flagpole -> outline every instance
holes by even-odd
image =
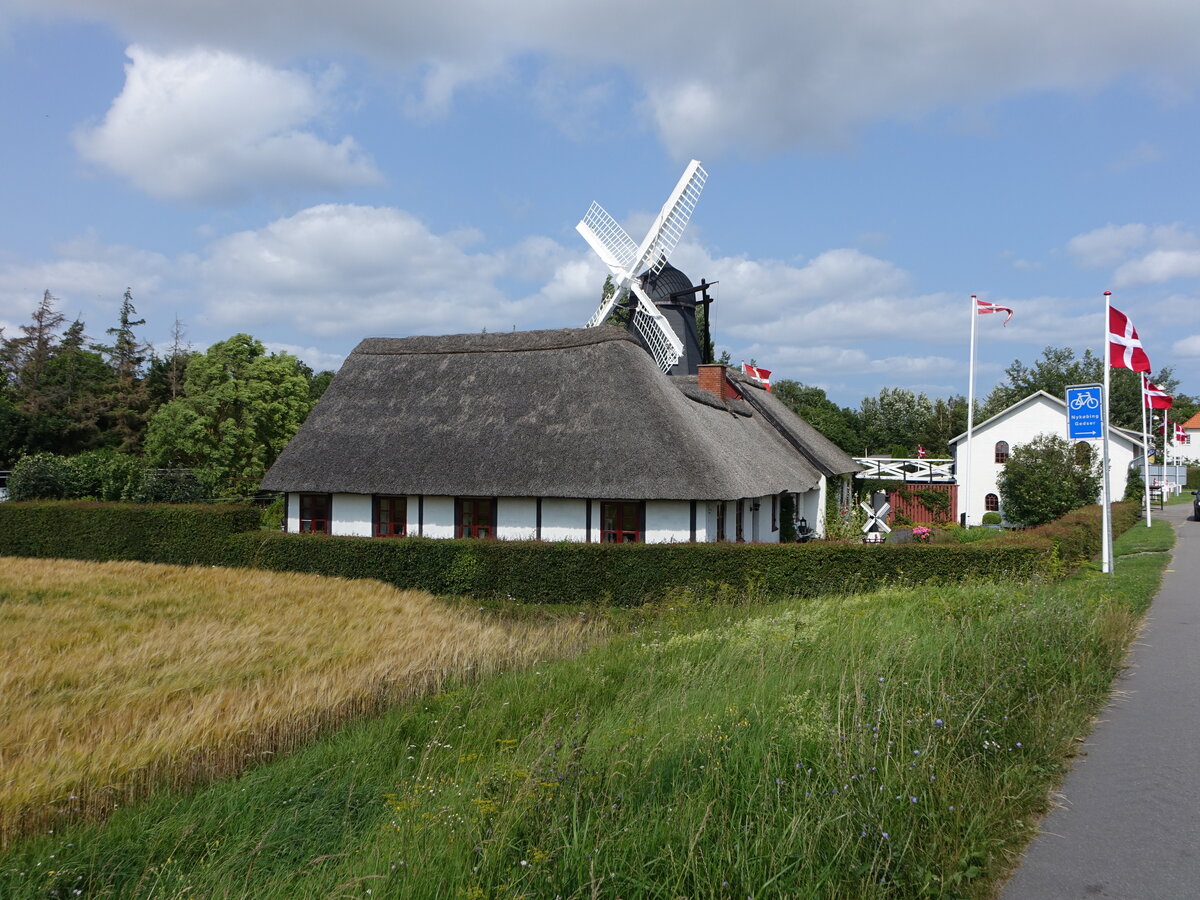
[[[1110,333],[1111,329],[1111,292],[1106,290],[1104,294],[1105,300],[1104,327],[1104,355],[1102,421],[1102,487],[1101,491],[1102,519],[1102,539],[1101,572],[1111,574],[1113,570],[1112,559],[1109,460],[1109,403],[1111,347]]]
[[[1148,401],[1147,380],[1146,373],[1139,373],[1141,388],[1142,418],[1143,458],[1144,502],[1146,526],[1151,528],[1151,513],[1150,494],[1148,437],[1147,412]]]
[[[960,507],[962,511],[962,525],[970,527],[970,500],[971,496],[970,485],[974,407],[974,377],[976,326],[978,304],[976,295],[970,295],[970,337],[968,391],[968,417],[966,441],[966,452],[964,461],[960,500]]]

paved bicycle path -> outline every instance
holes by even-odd
[[[1191,503],[1152,512],[1175,525],[1177,540],[1172,559],[1147,616],[1145,628],[1134,647],[1128,668],[1115,683],[1115,692],[1063,784],[1059,806],[1047,815],[1020,865],[1002,893],[1003,900],[1187,900],[1200,897],[1200,523],[1191,519]]]

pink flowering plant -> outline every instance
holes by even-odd
[[[932,535],[932,531],[929,527],[923,526],[917,526],[912,529],[912,536],[917,542],[924,543],[930,543]]]

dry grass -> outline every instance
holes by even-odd
[[[439,604],[428,594],[395,590],[379,583],[247,570],[0,558],[0,843],[66,816],[94,818],[157,787],[190,787],[306,743],[334,724],[378,711],[404,697],[437,688],[446,678],[482,674],[570,652],[591,642],[595,633],[579,623],[499,623]]]

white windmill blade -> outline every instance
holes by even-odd
[[[708,175],[699,161],[692,159],[636,252],[636,263],[631,270],[634,275],[640,274],[647,268],[656,274],[661,270],[680,239],[694,209]]]
[[[614,218],[610,215],[597,203],[593,202],[582,220],[577,224],[576,229],[616,276],[626,278],[631,277],[633,265],[637,257],[638,246]]]
[[[614,290],[611,296],[603,300],[597,310],[585,324],[585,328],[595,327],[604,323],[614,308],[629,293],[623,278],[619,280],[614,280]]]
[[[633,325],[650,349],[659,368],[665,373],[678,363],[683,354],[683,345],[679,338],[636,279],[630,285],[630,289],[639,301],[633,311]]]

